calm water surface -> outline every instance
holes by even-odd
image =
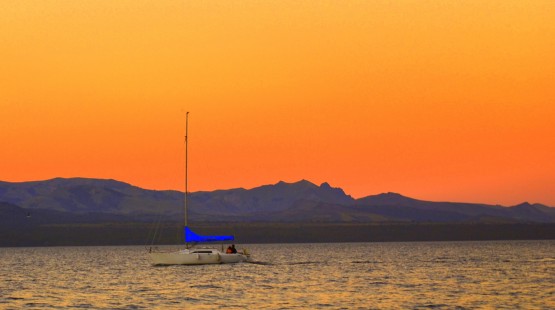
[[[369,243],[335,244],[272,244],[247,246],[254,255],[255,262],[231,265],[185,266],[154,267],[150,265],[144,247],[62,247],[40,248],[0,248],[0,309],[88,308],[99,309],[189,309],[238,308],[257,309],[302,309],[311,308],[334,309],[479,309],[488,308],[555,309],[555,241],[500,241],[494,242]]]

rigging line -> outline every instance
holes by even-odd
[[[148,245],[149,240],[150,242],[150,246],[154,245],[155,242],[160,241],[156,239],[158,235],[158,239],[159,239],[161,234],[160,233],[161,227],[160,229],[161,223],[161,219],[162,215],[163,214],[159,213],[155,222],[152,224],[147,237],[147,244],[144,246]]]

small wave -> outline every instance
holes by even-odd
[[[317,265],[324,264],[324,262],[304,261],[306,262],[295,262],[287,263],[284,265]]]
[[[254,261],[249,261],[251,262],[246,262],[248,263],[258,265],[278,266],[284,266],[303,265],[317,265],[326,264],[326,262],[316,262],[312,261],[296,262],[284,262],[274,263],[270,262]]]
[[[185,296],[187,297],[180,297],[179,300],[171,300],[166,302],[170,304],[174,304],[178,305],[185,301],[188,302],[197,302],[201,301],[201,299],[193,298],[194,297],[189,297]]]
[[[79,305],[74,305],[71,307],[78,308],[91,308],[94,306],[90,304],[77,304]]]
[[[201,300],[196,298],[190,297],[184,297],[183,300],[186,301],[192,301],[197,302],[195,301],[199,301]],[[179,303],[179,301],[175,301],[175,303]]]
[[[413,308],[414,309],[428,309],[445,308],[449,308],[449,306],[445,304],[427,304],[425,305],[418,305]]]
[[[412,288],[419,287],[422,285],[420,284],[415,284],[403,283],[405,284],[400,284],[397,286],[404,288]]]
[[[283,265],[287,266],[292,265],[317,265],[326,264],[326,262],[318,261],[310,261],[292,262],[274,263],[270,262],[258,261],[250,261],[246,262],[246,263],[258,265],[265,265],[270,266]]]
[[[262,289],[274,289],[275,287],[271,285],[261,284],[259,284],[256,286]]]
[[[150,288],[140,288],[142,289],[138,289],[130,291],[131,292],[136,293],[140,293],[152,291],[152,289]]]
[[[367,284],[372,285],[384,285],[388,284],[387,282],[379,281],[373,281],[375,282],[370,282]]]
[[[376,261],[366,260],[363,260],[359,261],[353,261],[350,263],[355,264],[374,264],[379,262]]]
[[[555,262],[555,258],[551,258],[545,257],[547,258],[538,258],[530,260],[528,261],[533,262]]]
[[[247,261],[247,263],[258,265],[274,265],[274,264],[269,262],[255,261]]]
[[[314,305],[315,307],[316,308],[327,307],[331,307],[335,306],[333,304],[325,303],[319,303]]]
[[[45,308],[52,307],[54,306],[46,303],[42,303],[28,302],[30,303],[26,303],[25,306],[30,307],[40,307]]]
[[[189,287],[193,288],[208,289],[221,289],[224,287],[209,284],[207,285],[192,285]]]
[[[453,262],[456,260],[453,258],[444,258],[438,257],[440,258],[436,258],[433,260],[430,261],[432,262]]]

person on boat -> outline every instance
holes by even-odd
[[[237,251],[234,244],[233,243],[231,247],[232,253],[237,253]]]
[[[228,246],[227,251],[226,249],[226,254],[232,254],[233,252],[233,250],[231,246]]]

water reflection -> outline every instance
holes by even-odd
[[[255,263],[228,265],[175,266],[160,268],[150,266],[142,247],[1,248],[0,308],[35,308],[88,307],[97,309],[168,308],[182,309],[192,307],[203,309],[224,308],[319,308],[346,309],[389,308],[543,308],[548,309],[554,306],[555,258],[554,241],[522,242],[392,243],[260,245],[249,246],[255,255]]]

